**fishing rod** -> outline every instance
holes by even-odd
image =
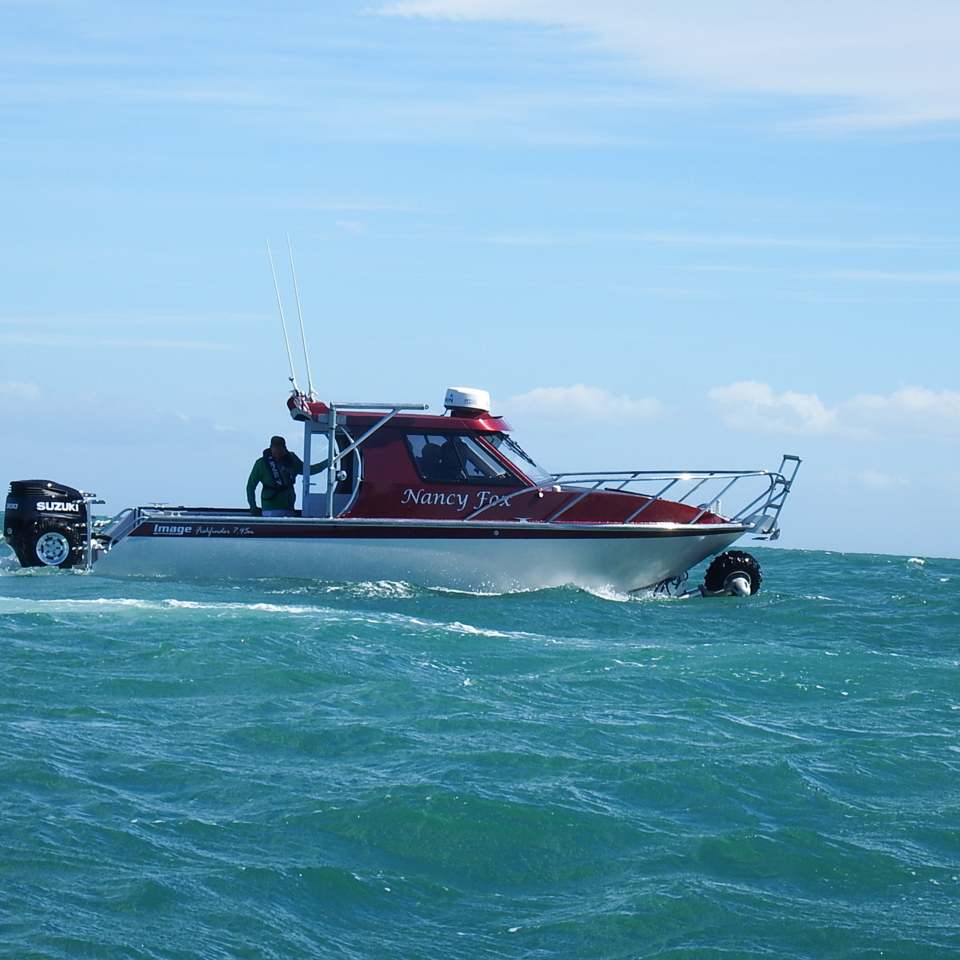
[[[314,398],[314,391],[308,349],[305,332],[303,315],[299,290],[295,268],[291,240],[288,232],[286,236],[291,271],[297,306],[304,357],[308,381],[308,389],[310,398]]]
[[[265,242],[275,289],[285,345],[290,368],[290,375],[289,379],[296,393],[300,393],[296,378],[294,363],[288,335],[283,306],[269,240]]]

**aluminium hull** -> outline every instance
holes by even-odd
[[[96,563],[95,571],[110,576],[151,576],[236,579],[278,577],[340,581],[401,580],[425,586],[496,592],[544,588],[572,584],[587,588],[626,591],[647,587],[681,574],[710,555],[717,554],[748,531],[740,524],[673,526],[664,524],[632,525],[461,524],[348,521],[261,521],[195,522],[186,514],[174,519],[142,523]]]

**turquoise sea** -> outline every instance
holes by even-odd
[[[438,591],[390,582],[351,584],[268,579],[242,583],[107,578],[54,572],[19,572],[7,558],[0,565],[0,956],[17,958],[277,958],[656,958],[666,960],[761,958],[958,958],[960,939],[960,561],[762,549],[765,589],[751,600],[657,600],[561,589],[490,597]]]

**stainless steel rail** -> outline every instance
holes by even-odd
[[[750,525],[761,538],[776,539],[779,534],[778,519],[801,462],[800,458],[793,455],[783,455],[779,469],[773,472],[764,470],[616,471],[571,471],[552,474],[549,482],[533,484],[507,495],[505,500],[483,505],[466,517],[467,521],[475,520],[494,506],[501,507],[518,497],[547,490],[571,493],[570,498],[545,519],[553,523],[590,494],[600,490],[629,493],[644,498],[643,502],[619,523],[632,523],[655,503],[664,502],[664,494],[681,484],[690,484],[689,488],[668,502],[684,503],[697,491],[714,483],[719,489],[696,507],[700,511],[688,523],[698,523],[708,511],[720,513],[719,500],[738,484],[742,485],[751,478],[765,480],[762,491],[733,514],[725,519]],[[642,484],[658,484],[652,494],[639,488]],[[787,477],[788,465],[793,465]]]
[[[142,507],[125,509],[104,524],[98,526],[94,536],[114,543],[126,537],[142,518]]]
[[[344,458],[358,448],[370,437],[402,411],[421,410],[428,410],[429,404],[403,403],[341,403],[333,402],[327,405],[326,430],[328,444],[326,510],[328,519],[334,519],[334,496]],[[339,449],[336,440],[336,435],[342,413],[356,410],[381,412],[380,418],[357,439],[352,441],[343,450]],[[305,437],[305,463],[310,463],[309,445],[309,438],[313,431],[311,423],[307,423]],[[305,479],[305,503],[309,481]],[[305,478],[309,476],[308,466],[305,471]]]

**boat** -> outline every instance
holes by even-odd
[[[248,508],[134,505],[103,521],[95,517],[96,496],[52,480],[12,481],[6,502],[4,532],[21,565],[77,569],[103,575],[226,578],[281,576],[339,581],[400,581],[455,590],[498,592],[571,585],[622,592],[656,590],[682,593],[689,569],[713,556],[702,593],[756,593],[762,578],[755,557],[727,549],[742,537],[777,540],[781,513],[802,461],[785,453],[777,470],[660,470],[550,472],[522,448],[504,417],[493,414],[488,392],[463,386],[447,389],[442,412],[431,414],[423,403],[324,402],[294,386],[286,404],[290,416],[302,426],[304,474],[299,484],[300,508],[288,517],[254,516]]]

